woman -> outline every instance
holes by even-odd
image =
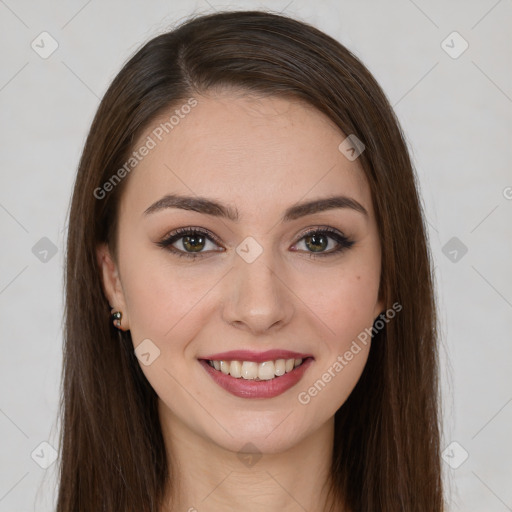
[[[85,511],[282,510],[387,512],[442,511],[443,503],[440,460],[435,306],[426,231],[412,166],[400,127],[384,94],[363,64],[338,42],[305,23],[265,12],[229,12],[197,17],[147,43],[126,64],[105,94],[94,120],[81,159],[71,205],[67,252],[65,345],[62,408],[61,468],[57,512]]]

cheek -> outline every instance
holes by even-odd
[[[333,415],[346,400],[356,385],[363,371],[367,361],[371,344],[371,328],[373,324],[375,306],[377,302],[379,273],[372,272],[344,274],[333,272],[328,281],[316,280],[317,285],[324,284],[323,291],[308,302],[307,307],[316,314],[309,317],[321,334],[319,345],[319,357],[316,362],[314,370],[300,387],[297,393],[298,402],[304,406],[304,415],[316,418],[317,423]]]
[[[336,290],[332,290],[325,300],[324,305],[326,317],[326,321],[332,326],[332,330],[343,338],[356,336],[359,331],[365,327],[373,323],[373,317],[378,294],[378,285],[375,285],[374,281],[359,275],[354,275],[342,280]]]
[[[156,257],[152,251],[140,252],[124,259],[124,265],[122,271],[126,277],[123,281],[125,298],[130,318],[130,329],[134,345],[146,338],[154,339],[161,347],[171,338],[174,344],[180,339],[192,339],[194,330],[200,326],[195,320],[192,324],[188,319],[192,316],[196,316],[196,311],[205,295],[216,282],[212,273],[198,273],[191,267],[185,270],[172,262],[171,257]],[[189,334],[183,330],[193,329]],[[180,337],[175,336],[179,331]]]
[[[317,270],[311,278],[297,283],[299,287],[297,295],[304,299],[306,305],[318,318],[324,326],[321,331],[327,334],[330,344],[338,344],[340,348],[353,339],[364,329],[373,324],[378,299],[380,272],[378,261],[358,261],[354,257],[354,264],[340,265],[321,272]]]

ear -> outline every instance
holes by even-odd
[[[123,289],[117,266],[106,243],[99,244],[96,250],[97,260],[100,271],[103,289],[105,295],[114,311],[120,311],[122,314],[122,330],[129,330],[129,318]]]

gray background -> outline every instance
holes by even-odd
[[[512,117],[511,50],[512,4],[511,0],[458,2],[397,0],[382,2],[284,0],[222,3],[215,0],[132,2],[90,0],[78,2],[0,0],[0,39],[2,62],[0,69],[1,151],[0,225],[2,232],[0,258],[0,450],[0,512],[50,511],[55,497],[55,463],[44,469],[40,466],[51,462],[52,448],[43,442],[57,447],[57,414],[61,364],[63,292],[62,287],[64,236],[71,189],[84,140],[101,96],[126,59],[147,39],[166,30],[193,12],[203,13],[224,9],[266,8],[287,13],[312,23],[346,45],[366,64],[385,90],[404,128],[419,177],[429,225],[429,234],[436,269],[440,314],[444,423],[443,444],[450,511],[487,512],[512,511],[512,423],[511,334],[512,321],[511,222],[512,215],[511,131]],[[53,54],[43,59],[39,53],[51,49],[51,38],[39,35],[46,30],[59,45]]]

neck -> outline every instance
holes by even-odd
[[[159,400],[160,415],[172,482],[168,487],[165,512],[189,511],[194,512],[205,510],[212,512],[241,509],[254,511],[277,512],[325,512],[328,504],[334,430],[334,417],[305,438],[297,445],[283,452],[267,454],[241,454],[226,449],[192,431]]]

